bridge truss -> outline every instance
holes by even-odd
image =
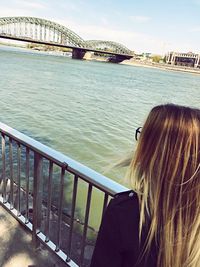
[[[120,54],[124,54],[131,55],[132,51],[127,48],[123,45],[119,43],[111,41],[93,40],[87,40],[89,41],[85,41],[86,45],[86,47],[88,47],[92,49],[98,50],[109,51],[113,52]]]
[[[95,40],[91,40],[87,41],[83,40],[80,36],[66,27],[54,22],[44,19],[32,17],[2,17],[0,20],[0,34],[28,39],[36,40],[42,42],[42,41],[51,43],[56,43],[68,46],[67,45],[79,48],[87,48],[97,50],[102,50],[116,53],[120,54],[133,55],[133,52],[121,44],[117,43],[118,42]]]
[[[1,33],[13,36],[29,38],[35,40],[49,42],[59,43],[65,45],[69,45],[77,47],[84,47],[84,40],[79,36],[75,33],[66,27],[54,22],[47,20],[38,18],[30,17],[4,17],[0,19],[0,33]]]

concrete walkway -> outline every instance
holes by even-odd
[[[50,252],[44,248],[41,248],[36,251],[33,248],[31,241],[31,234],[14,218],[3,208],[0,203],[0,267],[64,267],[68,266]]]

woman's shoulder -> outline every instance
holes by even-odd
[[[110,204],[114,207],[126,207],[124,208],[131,206],[129,207],[133,208],[133,206],[138,206],[138,199],[137,194],[132,190],[128,190],[130,191],[126,191],[118,193],[115,195],[114,195],[113,199],[112,199]]]
[[[125,199],[130,199],[134,197],[136,197],[136,193],[132,190],[127,190],[129,191],[123,191],[114,195],[114,199],[122,199],[120,200]]]
[[[122,192],[115,195],[114,197],[110,202],[108,208],[108,209],[112,215],[116,214],[116,216],[121,223],[127,225],[137,225],[139,220],[139,206],[137,194],[134,191],[130,190],[128,191]]]

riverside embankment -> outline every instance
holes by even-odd
[[[200,74],[200,69],[183,66],[172,65],[161,63],[157,63],[145,61],[133,60],[126,60],[121,63],[126,65],[139,67],[152,68],[164,70],[170,71],[174,71],[190,73],[195,74]]]

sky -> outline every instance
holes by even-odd
[[[117,42],[122,44],[139,54],[143,52],[157,54],[164,54],[170,51],[187,52],[191,52],[200,53],[200,0],[141,0],[62,0],[0,0],[0,17],[19,16],[30,16],[47,19],[61,24],[73,31],[86,40],[108,40]]]

